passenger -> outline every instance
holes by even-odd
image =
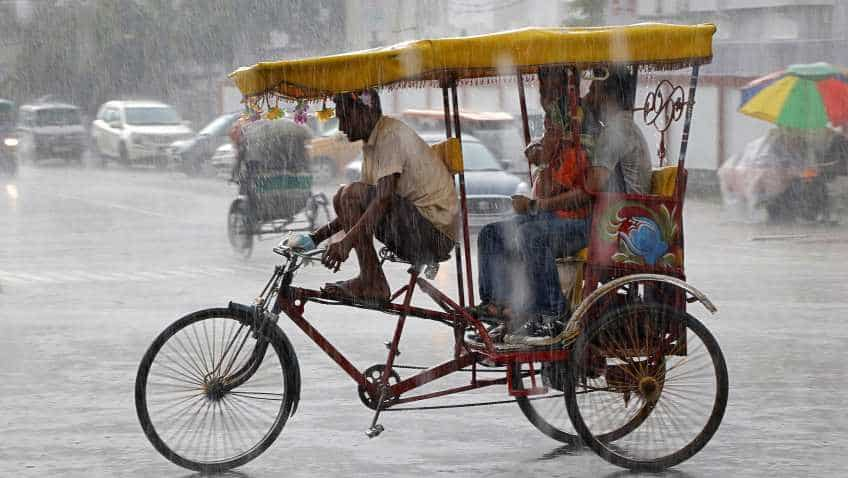
[[[526,151],[529,160],[540,165],[533,183],[533,199],[519,196],[513,197],[513,208],[517,214],[514,218],[485,226],[478,236],[478,255],[481,304],[472,310],[479,315],[498,316],[508,319],[507,330],[515,333],[521,326],[519,319],[540,314],[553,315],[561,314],[564,301],[560,298],[552,302],[550,297],[560,297],[553,250],[565,254],[572,254],[585,246],[588,211],[587,204],[567,210],[547,206],[547,201],[573,189],[582,189],[588,163],[584,152],[571,147],[566,131],[570,127],[565,107],[565,87],[566,73],[564,68],[548,68],[540,71],[540,98],[546,113],[545,123],[546,129],[540,145],[531,144]]]
[[[534,201],[519,198],[514,205],[517,212],[535,210],[544,217],[551,217],[551,212],[574,214],[571,219],[562,218],[569,226],[560,230],[546,229],[545,222],[529,221],[518,228],[517,236],[518,250],[525,265],[532,297],[531,306],[527,311],[530,318],[523,326],[504,337],[505,343],[532,344],[535,337],[546,337],[556,332],[550,325],[563,326],[569,312],[559,287],[554,258],[564,255],[572,255],[587,244],[588,220],[585,213],[593,198],[587,191],[620,192],[642,195],[650,190],[651,167],[649,151],[644,137],[632,117],[632,93],[635,87],[635,77],[623,71],[613,70],[607,80],[594,82],[589,94],[582,102],[586,109],[584,118],[594,118],[601,126],[591,156],[585,178],[580,178],[579,167],[569,171],[569,161],[560,164],[558,181],[565,187],[563,192],[547,197],[540,197]],[[564,138],[560,155],[565,159],[582,156]],[[550,128],[545,134],[554,133],[563,128]],[[481,255],[480,261],[492,260]],[[539,320],[549,316],[552,320]],[[544,81],[540,81],[540,87],[544,87]]]
[[[586,118],[594,118],[601,127],[593,146],[585,182],[558,195],[538,200],[537,207],[544,212],[553,210],[572,212],[585,211],[593,199],[587,191],[645,194],[649,192],[652,170],[649,150],[645,138],[633,119],[632,105],[635,88],[635,76],[618,69],[611,69],[606,80],[593,82],[590,92],[582,102],[586,109]],[[506,336],[505,341],[509,343],[533,344],[533,336],[543,337],[557,330],[550,330],[550,323],[563,327],[570,312],[566,310],[566,303],[559,287],[555,264],[555,257],[573,255],[577,244],[587,244],[588,224],[573,237],[568,236],[567,231],[560,235],[535,235],[536,242],[522,249],[526,254],[523,258],[529,265],[533,279],[544,287],[534,286],[536,320],[530,320],[516,334]],[[540,316],[553,316],[553,320],[538,320]]]
[[[643,134],[633,119],[633,93],[635,89],[635,76],[621,70],[611,70],[608,79],[594,82],[584,102],[588,108],[602,124],[602,128],[594,146],[588,183],[591,191],[620,192],[630,194],[645,194],[649,193],[652,172],[650,151]]]
[[[445,260],[454,246],[458,223],[458,200],[453,178],[444,163],[412,129],[400,121],[383,115],[376,90],[368,90],[358,93],[339,94],[334,98],[340,131],[346,133],[349,141],[363,140],[362,181],[342,186],[333,198],[336,219],[310,234],[292,237],[288,244],[310,250],[340,231],[346,232],[342,239],[329,245],[322,259],[323,264],[335,272],[348,259],[351,249],[355,250],[359,264],[359,276],[347,281],[326,284],[324,289],[329,295],[378,301],[388,300],[390,296],[389,284],[379,264],[373,243],[374,236],[401,258],[416,263],[432,263]]]

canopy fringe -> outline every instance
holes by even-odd
[[[427,73],[428,78],[400,80],[384,84],[376,84],[368,87],[384,91],[393,91],[397,89],[411,89],[436,88],[440,86],[445,79],[460,78],[455,82],[459,86],[486,86],[503,84],[507,85],[515,84],[517,78],[514,73],[494,72],[487,70],[467,70],[462,72],[444,71]],[[244,102],[248,103],[270,105],[272,100],[294,102],[299,101],[311,104],[322,102],[341,91],[317,91],[282,81],[272,88],[261,93],[244,97]],[[647,63],[633,63],[619,64],[610,62],[585,64],[564,64],[559,66],[575,66],[581,69],[600,67],[625,66],[637,68],[639,72],[647,73],[679,70],[698,65],[711,63],[712,57],[690,59],[673,61],[658,61]],[[537,78],[536,74],[540,66],[558,66],[556,65],[530,65],[521,67],[525,84],[534,84]],[[292,89],[298,90],[298,95],[285,95],[283,91],[292,91]],[[461,77],[471,75],[475,77],[467,78]]]

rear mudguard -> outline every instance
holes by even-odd
[[[644,273],[628,275],[603,284],[582,301],[571,317],[565,331],[561,334],[565,337],[576,337],[584,327],[586,319],[590,310],[600,298],[626,284],[637,282],[657,282],[669,284],[683,290],[692,296],[710,312],[715,314],[717,307],[699,290],[682,280],[677,278],[665,275]]]
[[[289,417],[294,416],[298,406],[300,398],[301,377],[299,363],[294,349],[290,341],[282,329],[276,323],[269,329],[272,336],[268,338],[280,341],[283,357],[279,358],[293,369],[291,383],[286,383],[286,390],[291,391],[292,408]],[[255,312],[255,307],[233,302],[229,302],[228,307],[231,310],[238,313],[253,317]]]
[[[603,284],[582,301],[569,320],[565,330],[558,335],[543,341],[534,341],[534,345],[543,345],[566,344],[575,340],[582,330],[589,315],[588,313],[597,302],[605,295],[614,291],[624,285],[635,282],[659,282],[672,285],[687,292],[713,314],[718,310],[709,299],[699,290],[679,279],[666,275],[645,273],[628,275]]]

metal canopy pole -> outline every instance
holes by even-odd
[[[465,266],[467,273],[467,277],[468,303],[474,306],[473,275],[471,268],[470,239],[468,220],[464,168],[459,173],[459,175],[461,215],[462,219],[464,249],[465,255]],[[457,89],[456,82],[452,82],[451,87],[453,110],[454,128],[461,147],[462,142]]]
[[[458,241],[454,248],[454,253],[456,262],[457,274],[458,302],[461,307],[465,308],[465,301],[463,277],[463,272],[461,252]],[[446,138],[449,139],[453,136],[450,112],[450,103],[448,89],[448,80],[443,80],[441,84],[443,100],[444,120]]]
[[[522,119],[525,147],[531,142],[531,135],[529,125],[523,76],[519,68],[516,73],[517,77],[517,81],[520,105],[520,110]],[[528,157],[528,177],[532,183],[532,166]]]
[[[674,196],[679,200],[678,196],[682,190],[682,182],[684,175],[685,161],[693,112],[694,101],[697,85],[699,73],[699,65],[693,65],[690,80],[688,100],[686,105],[685,120],[683,128],[680,150],[677,165],[677,176],[675,186]]]

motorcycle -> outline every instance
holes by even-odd
[[[777,128],[766,135],[747,144],[743,153],[731,157],[721,167],[718,172],[723,197],[727,206],[741,206],[749,216],[753,217],[756,209],[765,209],[769,222],[816,221],[830,221],[830,197],[827,185],[837,176],[846,174],[846,162],[848,158],[848,140],[845,136],[828,131],[805,136],[789,133]]]

